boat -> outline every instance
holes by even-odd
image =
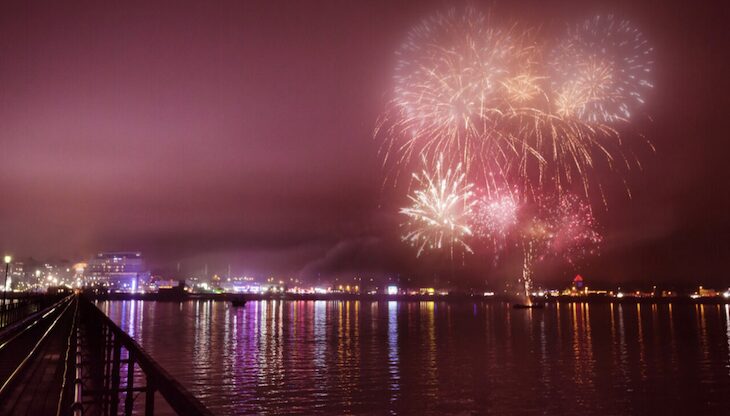
[[[184,301],[188,299],[189,295],[184,282],[180,282],[177,286],[166,288],[160,288],[156,296],[156,300],[161,301]]]
[[[245,306],[246,301],[247,300],[241,297],[235,297],[231,299],[231,302],[232,306],[236,307],[240,307]]]
[[[523,304],[515,303],[517,304],[513,304],[513,308],[518,309],[540,309],[544,308],[544,304],[542,303]]]

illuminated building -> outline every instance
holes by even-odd
[[[26,275],[25,266],[23,262],[16,261],[11,263],[9,269],[8,285],[7,290],[11,290],[14,288],[26,289],[25,285],[26,283]]]
[[[704,288],[703,286],[699,286],[699,288],[697,294],[701,297],[714,297],[718,296],[717,290]]]
[[[582,276],[580,275],[576,275],[574,279],[572,284],[575,291],[578,291],[583,288],[584,284],[584,280]]]
[[[100,252],[93,258],[89,260],[85,273],[85,284],[88,286],[95,286],[99,285],[108,287],[110,291],[119,292],[136,292],[137,288],[147,284],[149,280],[149,272],[146,270],[144,262],[140,252]]]
[[[242,276],[244,277],[230,277],[221,282],[215,284],[226,293],[259,293],[264,290],[254,277]],[[273,277],[266,280],[273,282]]]
[[[425,295],[432,296],[435,294],[435,290],[436,289],[428,287],[430,288],[420,288],[419,290],[419,294],[421,295]]]
[[[170,279],[159,279],[154,282],[154,285],[159,289],[170,289],[178,286],[180,282],[178,280]]]

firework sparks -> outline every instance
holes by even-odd
[[[385,138],[382,151],[384,167],[391,163],[397,175],[419,155],[425,166],[423,173],[412,175],[418,188],[410,197],[413,206],[400,210],[408,219],[405,239],[418,249],[418,255],[427,249],[459,247],[472,252],[465,240],[473,234],[494,244],[495,256],[510,243],[522,248],[523,270],[521,280],[529,300],[535,263],[548,256],[559,257],[572,264],[585,254],[594,254],[601,240],[589,202],[591,190],[596,184],[606,205],[595,170],[601,165],[615,172],[620,164],[630,169],[620,132],[644,102],[647,90],[651,88],[652,50],[641,33],[627,22],[609,17],[597,17],[572,28],[551,53],[545,53],[532,30],[498,27],[476,9],[469,8],[435,15],[413,28],[397,53],[394,96],[376,129],[375,136]],[[470,180],[480,184],[480,196],[474,197]],[[503,183],[515,184],[521,192],[505,190]],[[577,184],[582,185],[583,194],[573,194]],[[428,166],[436,166],[430,174]],[[445,170],[444,165],[457,167]]]
[[[406,224],[407,232],[402,238],[418,249],[417,257],[426,249],[439,249],[448,247],[452,255],[454,248],[461,248],[468,252],[473,252],[465,240],[472,232],[468,224],[475,201],[473,197],[472,184],[467,182],[460,163],[453,169],[445,169],[443,165],[443,159],[439,158],[432,174],[425,167],[421,174],[413,174],[414,178],[418,184],[418,189],[408,196],[412,205],[399,211],[408,217]],[[428,167],[428,162],[424,159],[424,165]]]
[[[602,240],[597,228],[595,218],[589,204],[583,199],[574,194],[565,194],[558,197],[548,198],[538,201],[536,214],[530,224],[526,236],[534,241],[539,242],[544,253],[541,257],[549,255],[561,257],[572,264],[584,256],[590,254],[595,254],[598,246]]]
[[[597,248],[602,239],[597,230],[597,225],[590,206],[585,199],[569,193],[548,197],[538,196],[529,201],[524,198],[516,191],[503,191],[483,195],[478,198],[472,213],[473,228],[477,237],[493,241],[496,256],[509,243],[515,243],[523,252],[523,270],[520,279],[527,300],[532,287],[535,263],[548,257],[561,258],[574,265],[583,256],[597,253]]]
[[[507,102],[511,104],[512,108],[524,105],[529,103],[544,95],[542,84],[546,77],[528,73],[522,73],[509,78],[502,82]]]
[[[554,52],[551,62],[556,111],[562,116],[575,117],[590,123],[612,123],[628,121],[632,117],[633,110],[644,103],[646,91],[653,86],[648,78],[652,70],[652,49],[641,33],[628,22],[616,19],[612,16],[597,16],[569,30],[567,35]]]
[[[531,212],[524,221],[519,238],[521,247],[523,251],[523,272],[521,281],[524,285],[525,293],[528,298],[531,292],[535,262],[549,256],[564,258],[568,263],[573,264],[585,255],[597,253],[597,248],[603,239],[597,230],[597,225],[589,204],[583,199],[574,194],[563,194],[558,197],[538,198],[532,207]]]
[[[648,80],[652,66],[651,56],[652,50],[641,33],[625,21],[599,16],[571,29],[552,54],[547,64],[547,77],[542,89],[544,99],[532,106],[517,108],[507,114],[505,128],[515,132],[521,139],[522,147],[512,155],[503,171],[512,170],[529,185],[536,182],[539,187],[551,186],[559,192],[576,182],[582,185],[585,196],[589,196],[589,189],[597,185],[593,172],[599,163],[617,172],[619,165],[629,170],[634,162],[626,158],[618,126],[628,121],[634,111],[643,103],[646,91],[653,86]]]
[[[503,128],[511,131],[520,138],[519,145],[502,166],[501,171],[521,179],[525,188],[539,188],[545,191],[547,186],[560,193],[573,184],[578,183],[583,187],[585,196],[589,195],[589,190],[594,184],[595,178],[591,173],[600,165],[606,165],[613,168],[617,160],[625,160],[620,147],[619,132],[606,124],[588,124],[576,118],[568,118],[546,112],[537,108],[529,108],[515,111],[509,114]]]
[[[636,107],[644,101],[645,91],[652,86],[648,79],[651,70],[651,48],[640,33],[628,23],[608,17],[597,17],[571,29],[553,52],[547,55],[536,40],[535,31],[513,25],[502,29],[472,7],[459,11],[453,9],[425,20],[411,30],[397,54],[394,97],[376,129],[376,135],[385,138],[382,150],[384,166],[394,169],[395,177],[417,155],[424,156],[433,163],[440,154],[448,164],[462,163],[467,174],[489,189],[496,189],[503,180],[517,176],[529,187],[543,188],[549,186],[560,192],[580,182],[586,196],[597,184],[592,173],[599,164],[615,171],[618,166],[632,167],[632,163],[625,157],[617,123],[627,121]]]
[[[519,219],[518,217],[521,202],[517,191],[509,191],[499,190],[492,192],[486,192],[477,199],[473,213],[472,222],[475,235],[481,238],[486,239],[491,241],[495,249],[495,260],[500,251],[504,249],[508,238],[518,224]]]
[[[510,106],[510,97],[516,102],[526,102],[539,92],[535,89],[537,79],[527,71],[532,67],[535,49],[527,34],[514,29],[504,30],[494,27],[482,13],[468,7],[462,13],[454,10],[428,18],[410,31],[403,45],[397,52],[398,62],[396,67],[394,99],[375,133],[387,137],[383,151],[385,162],[392,157],[398,167],[408,162],[416,155],[421,155],[432,161],[444,154],[445,161],[453,164],[462,162],[467,173],[473,170],[499,170],[498,160],[504,159],[516,149],[513,136],[497,129],[496,125]]]

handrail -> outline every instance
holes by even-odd
[[[4,330],[23,320],[28,316],[33,314],[47,306],[52,302],[60,298],[58,296],[54,296],[42,294],[23,294],[25,295],[9,297],[3,300],[0,304],[0,330]]]
[[[0,387],[0,398],[6,393],[8,388],[14,383],[15,377],[19,375],[23,369],[30,361],[30,360],[35,354],[38,349],[44,342],[52,330],[53,330],[60,319],[71,304],[68,298],[67,298],[62,301],[67,301],[64,310],[60,312],[34,345],[31,350],[21,361]],[[51,312],[47,312],[41,319],[45,318]],[[6,342],[3,346],[7,344]]]
[[[82,320],[95,320],[108,330],[114,337],[114,344],[125,348],[130,354],[130,367],[136,363],[143,371],[147,380],[148,394],[150,390],[154,398],[154,390],[158,391],[174,411],[180,415],[213,415],[208,409],[144,351],[138,343],[119,327],[104,313],[86,298],[80,296],[80,301],[83,308],[81,315]],[[120,377],[117,370],[115,377]]]
[[[78,300],[74,304],[73,320],[71,326],[66,342],[66,348],[64,362],[63,380],[58,399],[57,406],[56,416],[60,416],[66,414],[63,407],[65,399],[68,394],[69,388],[66,384],[70,381],[69,372],[70,362],[73,357],[74,352],[76,348],[76,339],[75,334],[77,326],[78,316]],[[81,356],[76,355],[77,361]]]
[[[68,296],[59,300],[52,305],[42,310],[36,312],[28,316],[22,320],[14,323],[2,329],[0,336],[0,351],[13,340],[39,323],[58,308],[71,299],[72,297]],[[3,340],[4,337],[9,337],[9,339]]]

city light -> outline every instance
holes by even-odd
[[[181,283],[185,291],[199,295],[212,296],[227,294],[247,294],[264,299],[270,297],[277,298],[289,295],[318,298],[397,296],[408,298],[463,296],[474,296],[490,301],[513,301],[509,298],[514,292],[498,290],[489,286],[467,290],[462,287],[434,287],[412,277],[402,278],[343,276],[329,278],[321,276],[317,285],[307,285],[305,280],[284,275],[263,277],[249,276],[238,276],[220,277],[214,273],[207,275],[194,274],[186,276],[151,276],[147,268],[139,262],[142,258],[139,252],[127,253],[97,253],[90,263],[78,262],[69,267],[65,264],[47,262],[25,269],[22,260],[8,258],[12,263],[6,263],[9,268],[6,285],[0,286],[0,290],[39,292],[58,287],[71,287],[83,290],[100,290],[107,293],[154,295],[176,289]],[[655,285],[649,290],[638,288],[611,290],[588,286],[586,275],[576,275],[562,287],[541,288],[530,291],[530,297],[545,302],[558,302],[580,298],[586,301],[599,298],[619,300],[660,299],[682,299],[702,301],[730,302],[730,288],[716,289],[698,285],[696,290],[684,292]]]
[[[5,255],[4,258],[4,262],[7,264],[11,263],[12,259],[12,257],[8,255]]]

